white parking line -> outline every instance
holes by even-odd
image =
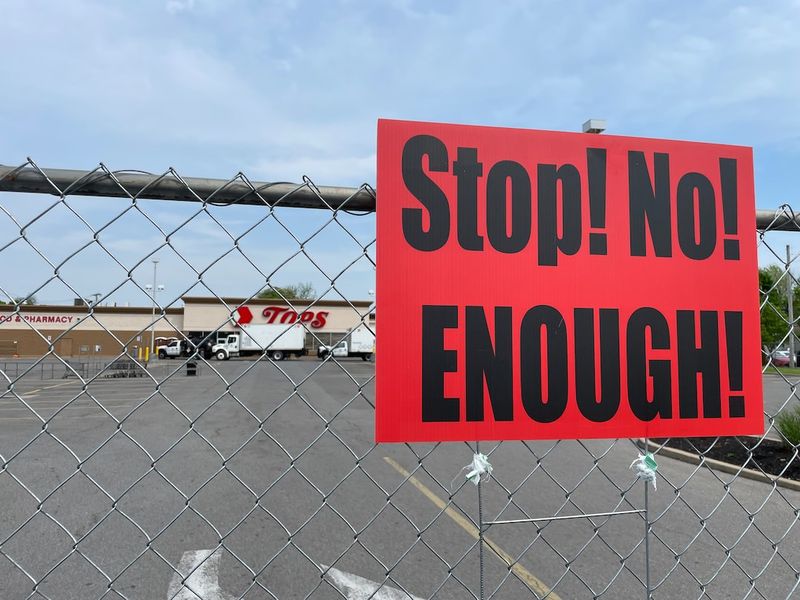
[[[168,600],[233,600],[233,596],[223,592],[219,585],[218,579],[219,575],[219,562],[221,554],[219,550],[207,550],[185,551],[177,568],[178,573],[174,574],[169,586],[167,596]]]
[[[37,398],[36,402],[64,402],[76,399],[85,399],[90,400],[94,398],[101,402],[117,400],[131,400],[149,398],[161,398],[165,396],[169,398],[170,394],[156,393],[155,395],[152,392],[148,393],[112,394],[87,393],[70,395],[52,396],[37,395],[33,396],[21,396],[22,399],[27,400],[30,398]],[[4,397],[0,397],[0,404],[7,403],[19,402],[18,397],[9,396]]]
[[[59,407],[68,404],[81,404],[94,405],[99,404],[103,405],[120,403],[134,405],[146,400],[150,403],[160,401],[167,402],[159,397],[150,398],[145,396],[135,396],[137,397],[121,398],[117,397],[111,398],[96,398],[96,402],[91,398],[87,397],[73,398],[45,398],[37,397],[29,398],[23,397],[23,399],[28,405],[36,407]],[[8,409],[20,408],[24,406],[20,400],[13,398],[0,399],[0,411]]]
[[[31,405],[31,407],[38,412],[54,412],[58,409],[62,409],[68,411],[79,409],[87,410],[88,409],[101,410],[99,405],[93,404],[71,404],[65,407],[63,404],[52,406]],[[11,407],[0,407],[0,419],[3,415],[10,414],[12,416],[17,412],[30,413],[30,409],[24,406],[15,406]],[[101,405],[107,409],[133,408],[136,405],[130,404],[111,404],[105,403]]]
[[[424,600],[402,590],[375,582],[354,574],[345,572],[325,565],[320,565],[322,569],[328,569],[324,577],[329,580],[336,589],[343,593],[348,600]]]
[[[25,394],[32,394],[40,392],[46,390],[61,387],[75,382],[64,382],[57,384],[46,386],[25,392]]]
[[[40,422],[43,420],[47,421],[50,417],[44,417],[42,420],[34,415],[20,417],[14,416],[8,417],[0,416],[0,425],[8,421],[31,421]],[[76,415],[73,416],[62,414],[57,417],[60,419],[78,419],[82,420],[87,419],[94,419],[98,418],[111,419],[108,415],[102,414]]]

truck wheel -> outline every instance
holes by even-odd
[[[161,350],[158,353],[158,358],[162,360],[166,358],[166,355],[165,351]]]
[[[281,350],[276,350],[271,352],[271,356],[274,361],[279,361],[284,359],[284,354]]]
[[[373,354],[370,353],[362,355],[362,360],[366,362],[367,362],[372,360],[372,355]]]
[[[228,357],[227,356],[225,352],[226,351],[220,350],[216,353],[216,356],[217,360],[224,360]]]

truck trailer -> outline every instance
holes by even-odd
[[[282,360],[289,356],[302,356],[306,353],[305,348],[305,328],[299,324],[289,326],[282,324],[249,324],[240,326],[241,332],[229,334],[225,340],[216,344],[212,347],[212,355],[219,360],[226,360],[232,357],[259,355],[265,353],[274,360]]]

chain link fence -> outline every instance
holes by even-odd
[[[792,357],[794,258],[782,250],[799,222],[789,208],[758,215],[759,258],[771,268],[761,276],[761,310],[766,324],[764,353],[765,433],[763,437],[685,441],[682,454],[669,440],[649,441],[658,461],[657,490],[640,481],[630,467],[645,442],[637,439],[482,444],[494,471],[476,487],[464,477],[478,446],[466,444],[374,445],[374,363],[333,355],[277,361],[263,352],[249,360],[217,361],[200,348],[217,341],[241,308],[267,289],[296,315],[336,302],[353,324],[371,328],[374,306],[355,300],[374,278],[374,189],[320,187],[307,178],[301,184],[253,182],[242,173],[228,181],[187,178],[172,170],[159,175],[100,167],[88,173],[40,168],[31,160],[15,168],[0,167],[0,252],[7,276],[0,279],[3,348],[14,354],[0,362],[0,598],[248,599],[335,598],[390,600],[487,598],[791,598],[800,583],[800,487],[788,477],[798,465],[798,441],[778,417],[796,409],[798,375]],[[190,354],[170,361],[148,356],[156,334],[187,340],[193,325],[177,325],[174,311],[188,295],[205,297],[219,317],[194,335]],[[62,327],[46,327],[25,316],[45,309],[34,301],[95,297],[72,308]],[[306,277],[322,283],[313,301],[286,297],[281,284]],[[152,308],[151,318],[111,327],[115,301],[121,315],[126,303]],[[297,319],[317,345],[338,340]],[[74,344],[106,356],[76,361]],[[42,350],[23,357],[17,336]],[[88,326],[103,343],[76,341]],[[161,292],[155,264],[170,281]],[[241,299],[231,303],[229,286],[237,285]]]

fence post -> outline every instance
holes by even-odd
[[[787,312],[789,323],[790,332],[789,339],[789,366],[793,367],[797,366],[795,351],[794,315],[793,312],[793,283],[790,266],[791,260],[791,252],[790,247],[787,243],[786,248],[786,276]]]
[[[645,571],[646,593],[646,600],[651,600],[650,564],[650,559],[649,536],[650,532],[649,515],[648,481],[645,479],[641,479],[644,486],[644,512],[645,534],[644,543],[645,541]],[[649,439],[645,437],[644,451],[648,453],[649,443]]]
[[[479,582],[480,600],[484,600],[484,535],[484,525],[482,515],[481,477],[479,476],[477,487],[478,511],[479,555]],[[480,445],[477,440],[475,453],[480,455]]]

